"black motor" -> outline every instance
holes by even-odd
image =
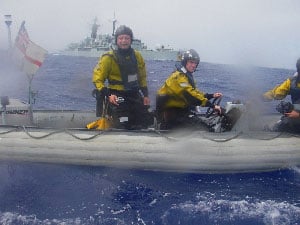
[[[223,117],[221,121],[221,126],[223,129],[223,131],[230,131],[234,126],[241,116],[242,114],[241,110],[238,108],[234,108],[230,110],[230,111],[223,115]]]

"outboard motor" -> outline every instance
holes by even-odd
[[[238,101],[227,102],[225,108],[226,109],[225,113],[224,118],[222,121],[222,126],[226,131],[235,130],[235,131],[240,130],[244,130],[245,128],[245,122],[244,124],[245,118],[244,119],[242,115],[245,115],[246,107],[245,105],[240,102],[242,101],[236,100]]]
[[[246,121],[246,120],[243,115],[245,115],[246,108],[244,104],[243,104],[239,101],[235,101],[231,102],[227,102],[225,108],[222,108],[222,114],[213,113],[213,114],[208,117],[207,116],[207,115],[202,114],[196,110],[197,111],[193,112],[196,116],[193,116],[199,121],[195,122],[204,125],[207,129],[208,127],[208,131],[218,133],[234,130],[235,131],[241,130],[245,130],[245,125],[244,121]],[[196,115],[201,115],[199,116]]]
[[[238,130],[242,130],[242,123],[240,119],[245,110],[245,106],[239,101],[234,101],[232,102],[227,102],[225,108],[225,113],[222,115],[216,115],[212,117],[209,119],[209,123],[210,131],[219,133],[222,132],[234,130],[236,131]]]

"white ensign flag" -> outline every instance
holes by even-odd
[[[14,52],[14,57],[17,61],[17,63],[21,68],[21,69],[29,75],[32,75],[36,73],[36,72],[42,64],[44,60],[47,53],[47,51],[38,45],[31,41],[25,28],[25,21],[23,21],[15,41]]]

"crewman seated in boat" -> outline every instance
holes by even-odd
[[[300,58],[296,61],[296,66],[297,72],[291,77],[290,77],[280,84],[276,86],[272,89],[268,91],[263,94],[263,98],[268,101],[275,100],[283,100],[287,95],[291,95],[291,102],[282,101],[278,104],[276,108],[278,112],[282,113],[283,115],[279,121],[270,129],[276,131],[280,131],[293,132],[300,133]]]
[[[198,53],[195,50],[191,49],[182,54],[181,61],[176,63],[176,70],[170,75],[162,86],[157,92],[156,101],[156,111],[158,123],[160,124],[160,129],[171,129],[179,127],[183,127],[193,122],[189,116],[190,110],[196,106],[211,107],[220,114],[222,113],[222,109],[219,105],[215,105],[208,100],[214,98],[220,98],[223,94],[219,92],[212,94],[205,93],[197,89],[193,74],[196,70],[199,64],[200,60]]]
[[[147,128],[148,126],[153,124],[153,115],[149,112],[150,100],[148,96],[147,79],[146,68],[144,60],[140,52],[132,48],[133,32],[129,27],[123,25],[118,27],[115,33],[115,40],[116,48],[102,55],[98,63],[94,69],[92,81],[100,95],[106,95],[108,100],[108,112],[112,119],[113,127],[123,129],[136,129]],[[99,112],[97,116],[101,116],[104,112]],[[107,89],[105,84],[107,80]]]

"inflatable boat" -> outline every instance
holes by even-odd
[[[204,130],[186,129],[170,131],[160,130],[155,126],[141,130],[127,130],[111,129],[105,130],[87,129],[85,125],[97,119],[94,111],[51,110],[37,110],[30,112],[28,105],[15,99],[10,99],[9,103],[1,113],[0,136],[0,161],[20,161],[44,163],[58,163],[80,165],[105,166],[132,169],[181,172],[204,173],[226,173],[270,171],[300,166],[300,139],[298,135],[286,133],[266,131],[262,128],[267,124],[271,124],[276,122],[280,116],[277,114],[263,115],[255,119],[249,115],[242,115],[230,131],[222,132],[211,132]],[[231,107],[242,107],[242,104],[226,103]]]

